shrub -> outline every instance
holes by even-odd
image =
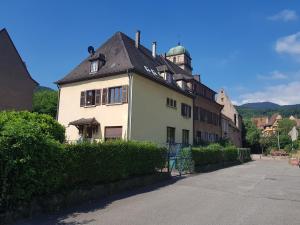
[[[63,162],[61,161],[62,145],[44,132],[42,132],[43,129],[34,122],[30,121],[25,122],[19,118],[6,123],[2,128],[0,135],[0,189],[1,193],[0,200],[0,209],[9,208],[13,205],[16,205],[20,202],[28,202],[33,196],[46,194],[52,192],[58,188],[62,182],[62,170]]]
[[[250,148],[238,148],[238,158],[240,162],[246,162],[251,160],[251,152]]]
[[[199,148],[192,148],[192,155],[194,162],[195,166],[200,166],[210,164],[214,164],[222,161],[222,153],[221,149],[210,149],[206,147],[201,147]]]
[[[25,111],[17,112],[11,111],[7,112],[3,111],[5,112],[0,112],[0,133],[6,129],[6,128],[14,125],[11,125],[15,122],[24,123],[29,123],[34,127],[38,127],[40,131],[41,132],[46,135],[62,143],[65,139],[65,130],[63,126],[62,126],[54,119],[51,116],[43,114],[32,113]]]
[[[207,148],[209,150],[221,150],[222,148],[222,146],[220,144],[216,143],[212,143],[208,145]]]
[[[17,207],[21,203],[29,203],[33,198],[50,194],[70,188],[74,188],[84,185],[91,185],[105,183],[140,175],[151,174],[162,168],[166,162],[166,148],[161,148],[151,143],[131,142],[122,141],[99,143],[84,143],[76,145],[63,144],[64,130],[56,121],[49,116],[26,112],[2,112],[0,118],[0,212]]]
[[[234,146],[228,146],[223,149],[223,158],[224,162],[232,162],[237,160],[238,158],[238,149]]]
[[[100,183],[105,183],[122,179],[128,178],[128,177],[154,173],[156,170],[164,167],[166,160],[166,149],[157,147],[156,145],[150,143],[115,141],[117,142],[94,143],[83,143],[74,145],[65,145],[66,149],[65,152],[67,161],[66,165],[67,183],[74,186],[82,184],[88,185]]]
[[[227,162],[233,162],[238,160],[238,149],[234,146],[228,146],[224,148],[221,145],[217,144],[210,144],[210,145],[206,147],[202,147],[192,148],[192,157],[194,161],[195,166],[204,166],[204,165],[220,163]]]

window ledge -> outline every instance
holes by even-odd
[[[104,105],[109,106],[119,105],[126,104],[124,103],[109,103]]]
[[[97,106],[99,105],[90,105],[86,106],[82,106],[85,108],[92,108]]]
[[[177,110],[177,107],[174,107],[166,105],[169,109],[170,108]]]

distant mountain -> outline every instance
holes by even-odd
[[[244,119],[255,117],[264,116],[270,116],[275,113],[279,113],[280,114],[284,117],[288,117],[292,115],[297,117],[300,118],[300,104],[290,105],[280,105],[270,102],[259,102],[257,103],[249,103],[241,105],[236,107],[237,109]]]
[[[42,86],[41,87],[40,85],[36,87],[35,92],[48,90],[51,91],[55,91],[53,89],[48,87]]]
[[[257,103],[248,103],[238,106],[240,107],[254,109],[276,109],[280,108],[280,105],[270,102],[259,102]]]

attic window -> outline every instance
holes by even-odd
[[[99,67],[99,60],[93,60],[95,61],[91,61],[90,69],[90,73],[96,73],[98,71]]]

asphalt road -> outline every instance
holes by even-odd
[[[160,225],[164,224],[177,225],[236,225],[240,224],[247,225],[293,225],[300,224],[300,168],[289,166],[287,161],[262,160],[213,172],[191,176],[154,186],[133,191],[110,197],[104,200],[92,202],[62,213],[58,215],[43,216],[30,220],[19,222],[18,225],[66,224],[71,225],[83,224],[98,225]]]

